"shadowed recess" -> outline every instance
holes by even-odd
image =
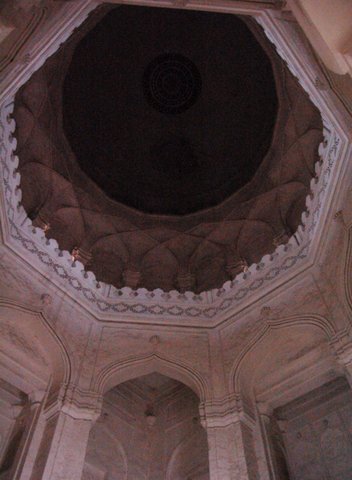
[[[82,169],[109,197],[129,206],[150,213],[183,215],[218,204],[249,181],[266,154],[271,142],[277,109],[275,84],[269,59],[249,29],[240,18],[230,15],[178,10],[123,6],[109,12],[77,45],[64,84],[63,107],[65,133]]]

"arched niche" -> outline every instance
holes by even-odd
[[[199,413],[199,396],[188,386],[172,377],[159,373],[163,368],[157,363],[158,371],[154,370],[151,363],[147,369],[134,368],[129,377],[125,374],[122,381],[105,392],[101,416],[93,427],[89,438],[83,476],[83,480],[97,479],[112,480],[116,478],[134,480],[141,480],[151,478],[158,480],[175,480],[196,479],[209,480],[209,468],[207,435],[200,422]],[[139,375],[140,371],[149,373]]]
[[[31,394],[37,390],[48,391],[48,398],[58,393],[62,383],[67,383],[70,377],[70,361],[63,342],[53,330],[42,313],[30,310],[23,306],[4,302],[0,302],[0,340],[1,344],[0,361],[0,377],[12,384],[17,388],[27,394]]]
[[[322,317],[316,316],[309,316],[305,318],[292,316],[287,318],[267,321],[248,341],[244,346],[242,351],[234,362],[230,376],[230,390],[239,394],[251,403],[254,397],[254,391],[258,390],[259,384],[266,376],[275,372],[283,371],[283,367],[287,366],[290,376],[294,374],[299,366],[303,366],[309,359],[309,353],[315,351],[316,355],[315,361],[325,358],[334,361],[328,342],[336,332],[329,321]]]
[[[31,442],[37,432],[36,428],[43,403],[47,405],[57,400],[61,385],[69,381],[70,375],[70,363],[64,345],[61,340],[53,330],[42,313],[30,310],[23,306],[4,301],[0,303],[0,430],[2,434],[0,441],[0,478],[21,478],[26,468],[30,468],[31,460],[26,458],[29,448],[33,447],[32,456],[36,448]]]
[[[273,319],[265,321],[264,325],[249,339],[234,364],[231,375],[230,386],[240,400],[244,411],[252,418],[254,424],[252,431],[257,457],[261,456],[267,460],[261,463],[261,476],[269,475],[275,479],[286,480],[294,478],[308,479],[308,477],[298,475],[289,452],[296,447],[287,435],[294,427],[287,420],[286,412],[292,412],[293,418],[296,413],[294,405],[306,402],[299,415],[312,411],[316,416],[325,403],[324,391],[329,391],[329,395],[334,396],[333,389],[327,386],[332,382],[341,380],[342,371],[333,354],[329,343],[336,331],[331,323],[323,317],[313,315],[304,317],[293,316],[281,319]],[[304,421],[309,424],[309,413]],[[284,411],[286,415],[281,415],[279,411]]]

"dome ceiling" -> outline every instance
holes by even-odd
[[[34,224],[44,229],[46,236],[57,240],[61,249],[66,249],[101,281],[120,287],[202,291],[217,287],[288,240],[298,227],[323,136],[320,115],[255,23],[232,15],[126,6],[96,11],[84,25],[31,78],[16,95],[15,114],[23,205]]]
[[[64,82],[63,97],[63,123],[66,136],[83,171],[111,198],[142,211],[158,214],[186,214],[219,204],[251,179],[266,154],[271,142],[277,109],[276,88],[270,60],[244,22],[235,16],[177,10],[134,7],[120,7],[109,12],[77,45]]]

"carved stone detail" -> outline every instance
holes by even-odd
[[[157,335],[152,335],[154,336],[150,337],[149,341],[153,346],[155,348],[159,345],[161,341],[159,336]]]
[[[50,294],[44,293],[40,296],[42,305],[48,305],[52,304],[52,298]]]
[[[352,337],[350,332],[346,330],[339,332],[330,340],[330,345],[338,360],[344,367],[352,367]]]
[[[128,268],[124,270],[123,274],[123,278],[125,285],[133,289],[135,289],[139,286],[142,276],[140,272],[131,268]]]
[[[255,423],[254,418],[249,415],[243,405],[243,400],[237,393],[223,398],[205,402],[200,405],[200,417],[202,426],[207,429],[210,428],[218,428],[225,427],[238,422],[243,422],[252,429]]]
[[[76,419],[96,421],[100,416],[102,405],[102,396],[95,392],[83,390],[76,386],[71,384],[67,385],[63,385],[61,389],[58,406],[59,405],[62,412]]]
[[[192,291],[194,290],[195,282],[195,277],[191,272],[186,270],[187,269],[181,269],[177,276],[177,282],[180,292]]]

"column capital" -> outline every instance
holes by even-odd
[[[246,403],[239,394],[234,393],[221,398],[215,398],[201,403],[199,410],[200,409],[201,422],[204,428],[210,428],[225,427],[240,422],[245,423],[248,427],[252,429],[255,423],[255,420],[251,413],[251,409],[247,407]]]
[[[45,408],[45,416],[49,418],[61,412],[69,416],[74,419],[81,420],[89,420],[94,422],[99,418],[101,411],[103,400],[102,395],[93,391],[81,389],[77,385],[71,384],[63,384],[56,400]]]
[[[102,395],[92,391],[80,389],[79,387],[72,384],[62,385],[59,397],[61,405],[61,411],[73,418],[78,419],[96,421],[100,416],[103,400]]]
[[[352,367],[352,336],[351,331],[346,329],[336,333],[331,339],[329,343],[340,364],[345,367]]]

